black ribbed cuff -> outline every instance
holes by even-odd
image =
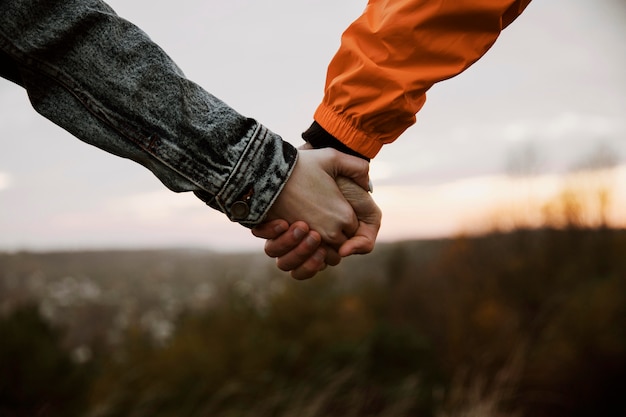
[[[330,134],[315,121],[314,121],[306,131],[302,133],[302,138],[316,149],[325,148],[329,147],[350,155],[358,157],[368,161],[371,159],[364,156],[348,147]]]

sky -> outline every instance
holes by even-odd
[[[514,204],[521,192],[519,182],[510,178],[512,161],[529,154],[535,178],[524,186],[524,195],[530,188],[537,199],[550,199],[562,187],[562,176],[600,150],[611,156],[618,166],[612,174],[615,222],[626,221],[626,152],[626,49],[623,44],[626,33],[626,2],[619,0],[536,0],[500,37],[492,49],[465,73],[432,88],[415,124],[394,143],[385,147],[371,163],[375,199],[383,211],[380,241],[444,236],[470,230],[503,206]],[[0,78],[0,251],[33,250],[163,247],[190,247],[229,251],[262,249],[263,242],[189,194],[171,193],[145,168],[85,144],[35,113],[22,89]],[[366,0],[275,0],[270,4],[256,0],[182,0],[175,2],[156,0],[112,0],[108,3],[123,17],[138,25],[175,60],[188,77],[245,115],[253,117],[296,146],[303,144],[299,134],[311,123],[313,113],[321,99],[327,65],[337,48],[342,31],[362,12]]]

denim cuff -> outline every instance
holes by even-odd
[[[237,222],[246,227],[253,227],[262,222],[267,213],[282,190],[292,171],[297,160],[297,150],[279,136],[260,124],[256,124],[251,133],[251,137],[237,164],[223,186],[214,197],[201,191],[195,191],[196,195],[212,207],[224,213],[232,222]]]

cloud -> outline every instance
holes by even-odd
[[[457,143],[477,143],[477,141],[501,142],[503,140],[510,143],[515,143],[540,140],[558,141],[563,140],[569,140],[573,137],[591,140],[599,138],[616,137],[623,134],[626,130],[626,124],[620,119],[606,115],[587,114],[578,112],[562,112],[546,118],[526,118],[509,121],[505,123],[496,123],[467,125],[454,127],[449,135],[449,139]]]
[[[625,127],[623,121],[606,116],[568,112],[555,115],[552,119],[538,120],[518,121],[510,123],[501,128],[501,136],[506,140],[510,142],[516,142],[540,139],[557,141],[562,140],[567,140],[573,137],[582,137],[590,139],[603,138],[616,136],[623,132]]]
[[[541,207],[557,198],[569,183],[573,183],[579,186],[583,185],[585,177],[546,174],[522,179],[503,175],[493,175],[469,178],[433,185],[400,185],[375,187],[374,198],[383,211],[383,223],[379,237],[381,241],[395,241],[401,239],[440,237],[466,232],[483,232],[493,226],[492,220],[504,220],[508,216],[526,212],[533,220],[541,211]],[[609,176],[603,177],[612,191],[609,214],[609,220],[612,225],[623,228],[626,224],[626,186],[626,164],[614,168]]]
[[[1,172],[0,173],[0,191],[7,189],[10,187],[12,182],[10,177],[8,174]]]
[[[191,193],[174,193],[166,189],[133,195],[115,199],[110,202],[107,207],[108,211],[115,214],[119,214],[139,219],[143,221],[160,221],[181,215],[190,211],[198,211],[204,214],[207,210],[206,206]]]
[[[85,248],[178,248],[196,247],[228,252],[253,250],[262,253],[264,241],[253,236],[248,229],[228,220],[225,215],[209,207],[191,193],[174,193],[165,189],[160,191],[139,193],[109,200],[100,207],[81,208],[77,207],[27,222],[20,218],[16,221],[0,218],[0,229],[7,233],[0,234],[0,250],[12,250],[24,248],[47,250],[54,248],[70,249]]]

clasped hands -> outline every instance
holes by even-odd
[[[363,159],[344,154],[333,149],[311,149],[306,145],[299,150],[299,156],[292,174],[269,211],[263,223],[251,230],[255,236],[266,239],[265,251],[267,255],[276,259],[278,269],[289,271],[295,279],[307,279],[329,266],[337,265],[342,258],[354,254],[365,254],[373,250],[383,214],[369,193],[369,163]]]

